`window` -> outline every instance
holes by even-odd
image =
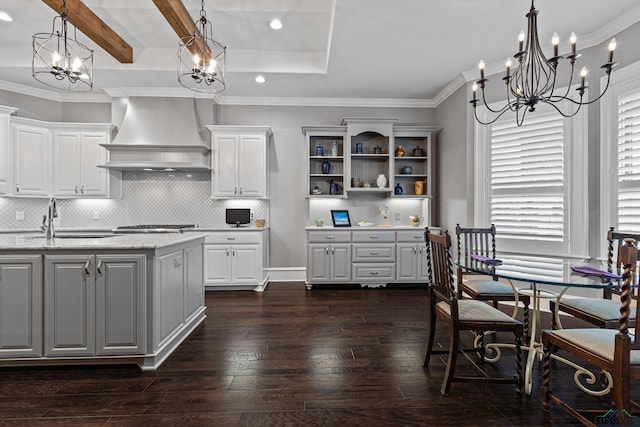
[[[601,210],[601,236],[605,236],[610,225],[621,231],[640,232],[640,76],[640,61],[613,73],[611,87],[602,99],[601,118],[601,168],[603,172],[603,179],[600,190]]]
[[[501,251],[532,254],[583,257],[587,252],[587,238],[582,230],[587,227],[586,106],[574,118],[564,118],[551,107],[543,105],[528,113],[522,126],[516,126],[514,115],[507,113],[492,125],[484,126],[476,123],[474,205],[475,226],[484,226],[492,223],[496,225],[498,245]],[[484,120],[490,119],[490,115],[486,112]]]

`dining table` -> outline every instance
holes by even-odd
[[[553,299],[557,301],[570,289],[620,289],[622,285],[621,271],[608,272],[607,263],[602,260],[555,257],[545,257],[529,255],[502,255],[497,259],[472,254],[457,261],[458,277],[463,273],[490,276],[495,280],[503,279],[514,288],[515,315],[517,311],[518,294],[531,296],[531,313],[529,321],[529,343],[521,348],[528,352],[524,373],[524,389],[527,394],[531,394],[533,382],[532,374],[535,360],[542,360],[543,348],[540,338],[541,320],[541,301]],[[612,384],[610,373],[604,371],[597,375],[585,368],[554,353],[553,358],[576,369],[574,379],[578,387],[586,393],[599,396],[608,394]],[[497,362],[501,355],[500,348],[513,348],[514,344],[500,343],[486,343],[487,355],[484,361]],[[558,312],[550,314],[556,317],[558,326],[560,325]],[[605,387],[599,386],[601,381],[605,382]]]

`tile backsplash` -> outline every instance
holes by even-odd
[[[57,227],[72,228],[113,228],[120,225],[147,224],[196,224],[202,227],[225,227],[225,208],[250,208],[254,214],[254,218],[265,218],[269,225],[269,201],[254,199],[211,199],[211,174],[207,172],[122,172],[122,199],[56,199],[59,217],[56,221]],[[32,198],[0,197],[0,230],[25,229],[34,229],[39,227],[42,222],[42,215],[46,212],[48,199],[44,198]],[[17,215],[22,212],[25,220],[17,220]]]

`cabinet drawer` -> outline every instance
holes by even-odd
[[[423,228],[412,231],[397,231],[397,242],[425,242],[425,232]]]
[[[395,243],[395,232],[369,231],[363,231],[361,232],[353,232],[353,242],[359,243],[372,242],[384,242]]]
[[[205,243],[216,244],[235,244],[256,243],[260,243],[260,232],[216,232],[207,234],[205,239]]]
[[[391,244],[383,245],[377,245],[355,244],[353,247],[353,262],[377,262],[382,261],[391,262],[395,262],[395,245]]]
[[[308,231],[308,243],[330,243],[334,242],[347,243],[351,241],[351,232],[337,232],[315,231]]]
[[[381,263],[376,264],[353,264],[353,269],[352,280],[358,282],[395,282],[395,264]]]

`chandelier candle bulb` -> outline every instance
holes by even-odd
[[[582,67],[580,75],[581,75],[581,87],[584,88],[585,86],[585,82],[587,74],[587,69],[586,67]]]
[[[477,89],[478,87],[476,83],[473,83],[472,88],[473,97],[473,101],[476,101],[477,99],[476,95],[477,93]]]
[[[524,48],[524,44],[525,34],[523,30],[520,31],[518,39],[519,39],[519,47],[518,52],[522,52]]]
[[[59,68],[60,66],[60,56],[58,52],[54,52],[54,53],[52,56],[52,66],[56,68]]]
[[[485,78],[484,72],[485,68],[485,64],[483,60],[480,60],[478,67],[479,67],[480,73],[480,80],[484,80]]]
[[[555,57],[559,56],[558,55],[559,37],[556,31],[553,35],[552,37],[553,53],[554,51],[553,56]]]
[[[612,38],[608,46],[609,51],[609,55],[608,62],[611,63],[613,62],[613,56],[617,43],[615,38]]]
[[[576,55],[576,47],[577,37],[575,33],[573,31],[570,36],[571,51],[571,55],[574,56]]]
[[[510,72],[512,64],[511,58],[508,58],[506,62],[506,78],[507,80],[510,76]]]

